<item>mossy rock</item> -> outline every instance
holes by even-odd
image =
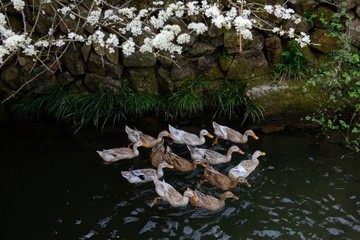
[[[271,85],[265,82],[259,82],[248,85],[246,93],[249,98],[259,103],[264,109],[264,116],[269,119],[282,117],[286,118],[293,117],[303,117],[314,112],[318,107],[320,103],[323,103],[326,95],[323,91],[314,88],[309,90],[309,92],[304,92],[305,81],[301,81],[297,82],[286,82],[274,84]]]

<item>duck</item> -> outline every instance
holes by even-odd
[[[142,132],[136,129],[133,129],[127,126],[125,126],[125,131],[127,134],[128,138],[130,141],[131,142],[128,147],[130,147],[132,144],[140,141],[140,137],[139,136],[141,132],[142,134]]]
[[[139,169],[127,171],[121,171],[121,175],[126,179],[127,179],[129,183],[142,183],[151,182],[152,180],[151,176],[155,176],[159,178],[163,177],[164,173],[163,168],[170,168],[170,169],[174,168],[174,167],[166,162],[162,162],[158,165],[157,169],[152,169],[148,168],[144,169]]]
[[[219,164],[228,162],[231,160],[233,152],[237,152],[241,154],[245,154],[244,153],[239,147],[235,146],[231,146],[228,150],[226,155],[224,155],[213,150],[201,148],[198,148],[193,146],[187,145],[188,148],[192,159],[200,159],[207,163],[212,164]]]
[[[192,171],[196,169],[197,165],[201,165],[205,167],[205,165],[203,161],[199,159],[195,159],[191,162],[174,153],[170,147],[168,145],[166,148],[166,151],[164,155],[164,160],[168,162],[170,164],[174,166],[174,169],[176,169],[182,172],[188,172]]]
[[[155,138],[136,129],[131,129],[130,127],[126,126],[125,129],[128,135],[129,140],[133,143],[140,141],[144,143],[147,147],[148,148],[152,148],[160,142],[162,141],[163,137],[166,137],[173,138],[173,137],[168,131],[164,130],[159,133],[157,138]]]
[[[221,125],[213,121],[212,123],[214,130],[214,135],[216,135],[215,139],[212,145],[215,145],[218,141],[219,137],[220,138],[231,141],[235,143],[239,143],[243,144],[247,142],[248,140],[248,136],[250,136],[257,140],[259,139],[257,135],[251,129],[247,130],[242,134],[239,132],[229,127]]]
[[[156,145],[151,149],[150,157],[152,166],[156,168],[157,168],[159,164],[163,161],[165,161],[164,159],[165,151],[164,140],[163,138],[161,142]]]
[[[136,157],[140,154],[139,153],[138,147],[142,146],[146,146],[141,142],[138,142],[134,144],[132,149],[126,147],[107,149],[105,149],[101,151],[96,151],[103,160],[108,164],[115,162],[119,160],[127,159],[131,159]]]
[[[205,168],[203,176],[204,176],[204,179],[199,182],[198,186],[202,185],[201,184],[206,182],[216,186],[225,191],[233,189],[239,184],[237,183],[242,183],[248,187],[252,187],[251,186],[245,178],[239,177],[235,179],[230,178],[226,175],[221,173],[213,168],[212,165],[207,164]]]
[[[177,129],[172,126],[170,124],[168,125],[170,134],[172,134],[174,142],[179,144],[183,144],[195,146],[204,144],[205,142],[206,141],[204,136],[206,136],[210,138],[211,138],[215,137],[209,133],[206,129],[202,129],[199,134],[199,136],[196,135],[192,133],[187,132],[183,130]]]
[[[235,179],[239,177],[246,178],[252,173],[259,164],[259,162],[258,157],[267,155],[266,154],[266,153],[259,150],[256,150],[252,155],[251,159],[241,161],[240,163],[231,169],[230,170],[228,174],[229,177],[233,179]]]
[[[157,202],[159,198],[160,199],[167,201],[171,206],[176,207],[183,207],[187,205],[188,205],[190,198],[194,201],[198,200],[197,199],[194,195],[194,193],[189,187],[182,195],[172,186],[163,180],[161,182],[157,177],[153,176],[152,177],[155,187],[156,192],[159,196],[155,198],[149,207],[153,207]]]
[[[191,198],[190,200],[190,204],[195,207],[204,208],[211,211],[215,211],[221,209],[225,206],[225,199],[229,198],[233,198],[237,200],[239,199],[238,197],[234,195],[231,191],[227,191],[220,195],[220,199],[213,196],[205,194],[197,190],[193,190],[193,193],[195,198]]]

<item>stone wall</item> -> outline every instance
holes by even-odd
[[[0,70],[1,79],[0,84],[0,99],[4,99],[22,86],[25,82],[30,81],[14,99],[18,98],[27,94],[43,92],[55,85],[67,86],[72,85],[82,92],[96,92],[100,89],[118,91],[121,87],[121,79],[128,79],[135,90],[155,93],[176,91],[181,85],[182,80],[201,76],[212,81],[220,81],[225,78],[236,81],[258,78],[269,79],[271,71],[281,60],[281,54],[286,47],[290,39],[254,29],[253,32],[254,40],[244,43],[244,52],[240,54],[238,50],[239,46],[238,39],[234,31],[223,31],[210,26],[208,33],[193,40],[185,49],[184,54],[175,58],[175,63],[169,60],[166,55],[157,57],[152,54],[145,54],[137,53],[128,57],[123,56],[117,49],[114,54],[108,54],[96,45],[88,46],[81,44],[74,44],[65,49],[65,53],[51,68],[52,72],[46,71],[33,81],[32,78],[44,69],[40,66],[34,68],[31,59],[15,54]],[[353,18],[343,31],[347,30],[355,48],[360,48],[360,0],[317,1],[313,0],[300,1],[296,0],[289,0],[287,4],[303,16],[310,16],[311,12],[318,16],[308,22],[305,17],[302,23],[295,26],[297,31],[305,31],[311,34],[312,45],[303,49],[304,54],[309,58],[314,67],[326,59],[326,54],[341,47],[327,32],[320,16],[327,21],[331,22],[334,13],[338,11],[334,3],[347,2],[347,14]],[[39,20],[36,30],[40,36],[49,26],[49,19],[46,15]],[[10,21],[15,28],[20,28],[22,24],[16,12],[9,13]],[[60,27],[63,34],[67,31],[65,27]],[[54,56],[50,56],[49,62],[55,60]],[[51,8],[45,13],[51,16]],[[283,22],[283,26],[290,26],[288,22]],[[32,13],[26,12],[30,20]],[[84,33],[92,29],[83,28]],[[67,24],[74,24],[67,18]],[[277,3],[282,3],[285,1],[273,1]]]

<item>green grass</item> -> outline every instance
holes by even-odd
[[[166,120],[172,120],[192,116],[196,114],[201,114],[208,110],[214,111],[214,116],[244,117],[244,121],[249,118],[253,120],[257,120],[261,118],[263,109],[257,104],[247,99],[244,93],[245,86],[242,84],[237,84],[223,80],[216,90],[210,88],[210,82],[201,78],[184,81],[180,89],[173,93],[165,95],[158,95],[136,92],[124,81],[120,93],[108,92],[102,92],[94,94],[77,93],[75,90],[55,87],[41,94],[25,97],[20,100],[12,106],[11,110],[27,119],[47,115],[53,116],[59,121],[71,123],[76,131],[87,125],[92,124],[93,126],[103,128],[108,122],[114,124],[129,117],[138,118],[148,113],[155,113]]]
[[[289,44],[288,49],[282,53],[282,58],[281,63],[277,64],[277,65],[274,71],[274,78],[280,81],[290,81],[288,80],[298,81],[306,79],[310,72],[310,68],[306,56],[301,52],[300,48],[295,41],[290,41]]]
[[[221,84],[217,90],[215,91],[213,104],[216,111],[214,116],[228,116],[229,118],[236,117],[241,113],[241,107],[243,107],[246,101],[245,93],[244,92],[245,86],[241,84],[237,84],[226,80],[221,83]]]

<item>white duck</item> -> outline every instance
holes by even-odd
[[[181,144],[185,144],[193,146],[197,145],[201,145],[205,143],[205,137],[203,136],[206,136],[210,138],[213,138],[213,134],[212,136],[207,130],[203,129],[200,131],[199,136],[195,135],[196,134],[191,133],[178,129],[175,128],[169,124],[169,129],[170,133],[173,137],[174,142]]]
[[[163,168],[172,168],[174,167],[166,162],[162,162],[158,165],[157,169],[149,169],[151,168],[145,169],[139,169],[127,171],[121,171],[122,176],[127,179],[130,183],[143,183],[152,181],[152,176],[157,176],[155,177],[159,178],[163,177],[164,173]]]
[[[125,147],[120,148],[106,149],[102,151],[97,151],[97,152],[102,159],[107,163],[111,163],[119,160],[126,159],[130,159],[138,156],[139,154],[138,147],[143,146],[145,145],[141,142],[138,142],[134,144],[132,149]]]
[[[187,146],[190,152],[192,160],[193,159],[198,159],[210,164],[214,165],[215,164],[219,164],[228,162],[231,160],[233,152],[237,152],[241,154],[245,154],[244,153],[239,147],[235,146],[230,147],[228,150],[226,155],[224,155],[213,150],[201,148],[193,147],[195,146],[189,146],[190,145]]]
[[[166,130],[162,131],[159,133],[157,138],[155,138],[138,130],[134,129],[129,128],[131,127],[126,126],[125,129],[128,135],[129,140],[133,143],[135,143],[139,141],[143,142],[147,147],[148,148],[152,148],[162,141],[163,137],[167,137],[172,138],[172,135],[167,131]]]
[[[127,134],[128,138],[131,142],[129,145],[130,146],[132,144],[140,141],[140,137],[139,134],[142,133],[142,132],[136,129],[133,129],[127,126],[125,126],[125,130]]]
[[[153,181],[155,185],[155,189],[158,195],[154,200],[150,206],[151,207],[155,205],[158,199],[162,199],[166,201],[171,205],[175,207],[180,207],[185,206],[189,203],[189,199],[191,198],[196,201],[197,199],[194,195],[193,191],[189,188],[185,191],[183,195],[182,195],[173,187],[169,184],[165,182],[165,180],[161,181],[157,178],[154,176],[152,176]]]
[[[244,178],[248,177],[250,173],[252,173],[259,164],[259,162],[258,157],[267,155],[266,154],[266,153],[258,150],[254,152],[251,159],[241,161],[238,165],[231,169],[230,170],[228,174],[229,178],[234,179],[241,177]]]
[[[248,130],[243,134],[233,129],[226,126],[221,125],[213,121],[212,124],[214,129],[214,133],[216,136],[215,141],[214,139],[213,145],[214,145],[218,142],[218,138],[220,138],[231,141],[235,143],[246,143],[248,140],[248,136],[250,136],[257,140],[258,140],[258,138],[254,132],[250,129]]]

